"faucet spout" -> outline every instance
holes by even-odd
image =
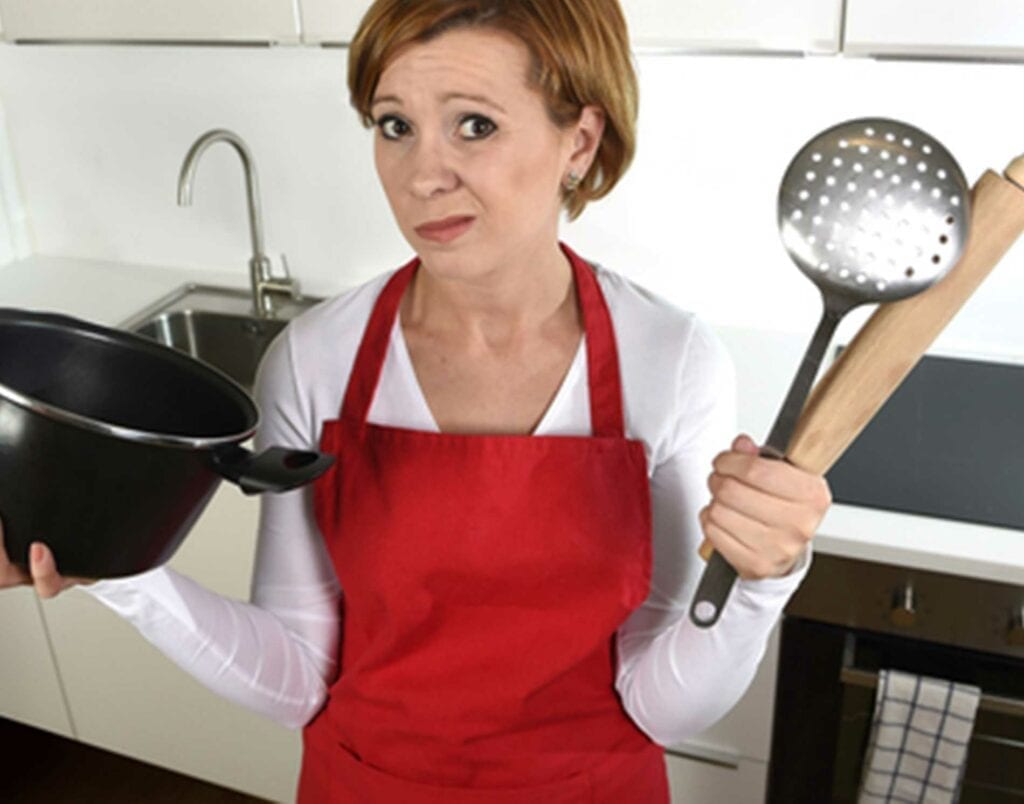
[[[270,262],[264,252],[263,231],[257,172],[251,152],[241,137],[228,129],[213,129],[200,136],[190,148],[182,164],[179,176],[177,199],[179,206],[190,206],[192,202],[193,186],[199,159],[208,147],[217,142],[224,142],[232,146],[241,159],[245,177],[252,256],[249,261],[252,290],[255,310],[258,315],[272,317],[274,313],[273,294],[297,295],[297,287],[292,279],[275,279],[271,274]]]

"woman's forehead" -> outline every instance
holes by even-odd
[[[400,50],[390,61],[382,73],[373,98],[374,104],[386,99],[401,102],[407,94],[427,92],[442,99],[459,96],[486,98],[500,104],[500,97],[533,94],[528,82],[531,60],[528,47],[515,36],[498,30],[483,28],[459,28],[423,42],[413,43]]]

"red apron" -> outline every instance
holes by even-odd
[[[325,707],[305,729],[299,804],[622,804],[665,804],[668,794],[663,753],[627,716],[615,691],[615,631],[646,597],[650,583],[651,517],[645,454],[641,442],[624,438],[620,376],[611,319],[592,268],[567,249],[572,265],[586,336],[592,436],[462,435],[379,426],[366,422],[402,296],[419,265],[415,260],[394,274],[382,291],[366,327],[338,419],[325,422],[320,448],[338,456],[335,465],[315,485],[315,513],[345,595],[340,670]]]

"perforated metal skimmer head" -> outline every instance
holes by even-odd
[[[784,245],[801,270],[821,288],[824,294],[843,306],[900,299],[920,291],[937,281],[956,263],[966,242],[969,224],[969,188],[958,163],[940,143],[921,130],[893,119],[863,118],[839,124],[814,137],[793,157],[779,190],[778,219]]]
[[[783,459],[822,359],[841,318],[857,304],[897,300],[926,289],[944,275],[959,259],[969,231],[968,187],[959,166],[945,148],[921,130],[898,121],[873,118],[844,122],[815,136],[797,153],[786,171],[779,191],[778,218],[784,245],[796,263],[822,290],[824,312],[760,454]],[[717,551],[711,557],[696,590],[690,610],[691,620],[700,627],[711,627],[717,620],[738,574]]]

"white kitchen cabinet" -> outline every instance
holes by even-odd
[[[700,51],[833,53],[838,52],[843,0],[698,0],[621,0],[635,46]]]
[[[740,760],[735,767],[726,767],[703,761],[697,761],[681,757],[668,755],[667,762],[672,804],[763,804],[767,785],[767,764],[752,760]]]
[[[309,43],[350,43],[361,19],[371,4],[371,0],[299,0],[302,25],[302,41]]]
[[[0,632],[2,639],[0,650],[0,716],[66,736],[73,736],[72,729],[37,598],[28,587],[3,591],[0,595]]]
[[[753,0],[691,0],[683,4],[676,0],[621,0],[634,43],[640,47],[719,51],[756,51],[834,53],[838,50],[842,0],[773,0],[769,2]],[[300,0],[304,42],[350,43],[360,19],[370,4],[369,0]]]
[[[231,703],[203,687],[144,640],[132,626],[83,592],[69,592],[43,604],[77,736],[80,741],[274,801],[292,801],[301,755],[301,733],[280,726],[263,717]],[[244,497],[236,487],[224,483],[171,563],[176,569],[224,595],[247,599],[254,555],[258,500]]]
[[[3,20],[4,36],[8,41],[32,40],[210,41],[233,42],[297,42],[300,36],[294,0],[89,0],[0,0],[0,16]]]
[[[1024,55],[1024,5],[1018,0],[973,0],[968,4],[951,0],[901,0],[895,3],[890,0],[847,0],[844,50],[846,54],[867,55],[996,58],[1021,59]]]

